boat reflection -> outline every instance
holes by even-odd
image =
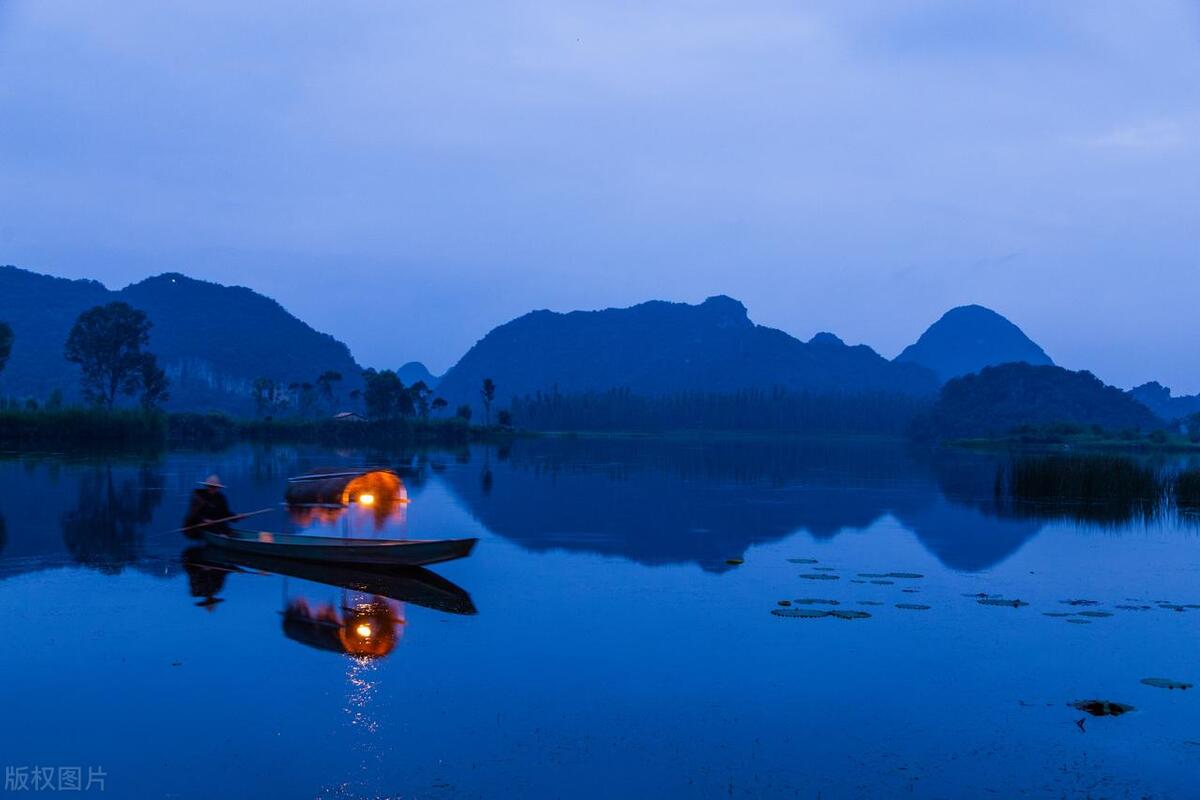
[[[405,623],[403,603],[376,595],[364,600],[345,604],[339,609],[330,604],[321,604],[314,607],[307,598],[299,597],[289,601],[283,613],[283,629],[285,637],[311,647],[362,658],[378,658],[390,654],[402,636]]]
[[[255,576],[278,575],[285,579],[285,597],[288,589],[287,579],[295,578],[310,584],[319,584],[342,589],[338,603],[317,601],[303,595],[285,598],[282,629],[285,637],[314,648],[362,658],[377,658],[389,655],[401,639],[406,621],[405,602],[443,612],[462,615],[476,615],[477,610],[467,590],[424,568],[374,568],[357,565],[328,565],[236,552],[198,545],[185,551],[182,558],[188,577],[190,594],[198,599],[196,605],[210,611],[225,600],[219,596],[231,574]]]

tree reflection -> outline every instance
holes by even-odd
[[[163,486],[163,478],[145,463],[132,475],[115,475],[112,464],[106,463],[92,468],[81,476],[76,509],[62,514],[61,523],[64,542],[72,556],[81,563],[107,574],[116,574],[137,559],[141,547],[143,534],[162,498],[157,488]]]

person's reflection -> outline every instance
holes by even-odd
[[[228,570],[209,565],[203,559],[204,547],[198,546],[187,549],[182,556],[184,568],[188,576],[190,595],[194,598],[201,598],[194,604],[211,612],[224,599],[217,596],[223,590]]]

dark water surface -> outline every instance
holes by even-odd
[[[1141,684],[1149,676],[1197,683],[1199,660],[1200,525],[1182,513],[1091,516],[1052,506],[1018,509],[995,498],[998,460],[988,455],[913,452],[898,444],[828,442],[589,440],[521,440],[508,449],[385,455],[291,447],[244,447],[217,454],[181,452],[148,459],[0,455],[0,607],[4,658],[0,757],[6,768],[78,766],[104,769],[106,797],[597,797],[1200,797],[1200,692]],[[228,572],[177,533],[194,482],[216,470],[236,510],[275,508],[252,523],[265,531],[305,526],[388,536],[482,538],[474,556],[391,582],[391,600],[302,578],[259,569]],[[410,503],[384,520],[362,509],[330,523],[292,521],[280,506],[287,477],[318,466],[381,463],[400,469]],[[392,622],[378,658],[345,653],[346,634],[295,621],[296,609],[339,611],[375,602]],[[1126,703],[1136,709],[1119,717],[1091,717],[1068,704],[1088,698]],[[800,609],[868,612],[867,619],[777,616],[781,599]],[[1018,607],[978,603],[977,593],[1029,603]]]

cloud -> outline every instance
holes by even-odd
[[[1157,120],[1113,128],[1102,134],[1088,140],[1088,144],[1098,148],[1135,151],[1164,151],[1180,147],[1190,140],[1184,125],[1170,120]]]

